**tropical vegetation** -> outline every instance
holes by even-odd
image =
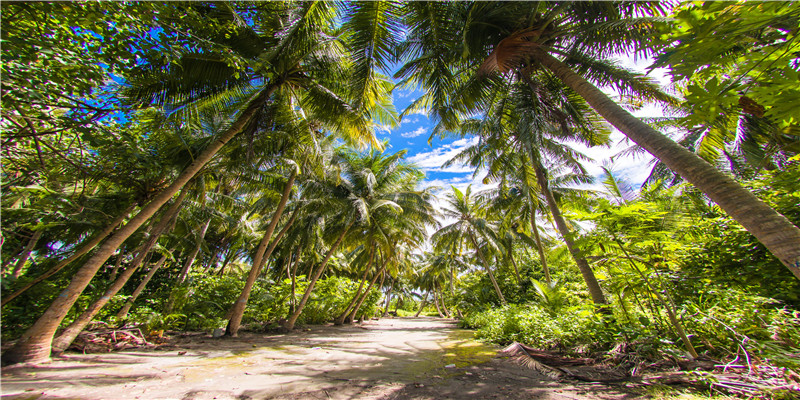
[[[795,111],[800,105],[800,8],[794,2],[474,2],[313,1],[307,2],[10,2],[2,4],[2,326],[4,363],[40,363],[68,349],[80,332],[96,324],[143,327],[147,332],[224,329],[228,337],[243,331],[292,330],[297,326],[421,313],[457,318],[484,340],[580,353],[626,347],[645,357],[733,358],[742,353],[787,368],[800,368],[800,127]],[[431,187],[424,172],[377,135],[414,113],[425,113],[435,125],[430,138],[468,138],[476,140],[446,164],[471,167],[480,186]],[[630,147],[618,157],[649,154],[656,158],[645,182],[631,182],[610,163],[593,176],[582,148],[609,147],[618,131]],[[622,66],[619,57],[641,57],[667,72],[669,86]],[[393,90],[418,90],[421,95],[404,110],[394,109]],[[639,119],[632,112],[648,105],[664,109],[664,117]]]

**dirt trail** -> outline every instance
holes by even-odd
[[[530,370],[524,369],[497,355],[498,348],[472,340],[472,332],[458,329],[451,320],[425,318],[372,320],[360,326],[319,326],[303,332],[284,335],[244,334],[238,338],[215,339],[208,336],[179,337],[170,350],[136,351],[101,354],[69,354],[40,367],[14,367],[2,369],[1,393],[4,399],[347,399],[619,399],[635,397],[601,385],[556,383]]]

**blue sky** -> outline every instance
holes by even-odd
[[[442,139],[434,138],[429,146],[428,141],[434,124],[422,112],[404,117],[399,126],[376,134],[380,140],[389,140],[388,151],[392,153],[404,149],[408,150],[406,160],[419,166],[427,174],[423,186],[436,186],[441,188],[443,192],[448,192],[451,184],[462,190],[472,183],[474,191],[484,189],[495,184],[486,185],[482,182],[483,173],[473,178],[474,169],[464,166],[454,166],[444,169],[440,166],[465,148],[478,142],[476,137]],[[630,145],[622,134],[615,130],[612,136],[612,148],[588,148],[573,144],[596,161],[586,165],[589,172],[599,180],[603,174],[601,166],[611,164],[614,174],[628,181],[637,188],[649,173],[651,157],[615,157],[612,166],[610,158]],[[422,93],[417,90],[398,88],[392,93],[397,111],[402,111]],[[620,57],[621,63],[626,67],[644,73],[650,62],[646,60],[635,61],[628,57]],[[633,113],[640,117],[654,117],[663,115],[660,109],[650,106]],[[663,70],[657,70],[649,74],[663,85],[669,84],[669,79]],[[605,90],[609,95],[616,96],[613,90]],[[599,188],[598,184],[587,187]]]

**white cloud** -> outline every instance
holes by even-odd
[[[473,168],[463,165],[458,165],[445,168],[440,168],[443,164],[451,159],[466,148],[473,145],[477,144],[479,139],[476,137],[472,137],[458,140],[450,144],[444,145],[427,152],[419,153],[407,159],[408,162],[413,163],[425,171],[460,173],[472,172]]]
[[[427,129],[423,127],[419,127],[419,128],[413,131],[401,133],[401,136],[405,138],[411,138],[419,136],[425,134],[427,131]]]
[[[402,99],[410,97],[413,93],[415,91],[411,90],[398,90],[398,91],[394,93],[396,97]]]

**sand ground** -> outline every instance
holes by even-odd
[[[371,321],[355,326],[313,326],[308,330],[284,335],[245,333],[236,338],[215,338],[201,334],[177,337],[165,348],[97,354],[69,354],[37,367],[11,367],[3,369],[0,391],[3,399],[351,399],[627,399],[638,397],[629,391],[599,384],[554,382],[532,370],[523,368],[498,354],[499,348],[474,341],[471,331],[458,329],[452,320],[432,318],[397,318]]]

